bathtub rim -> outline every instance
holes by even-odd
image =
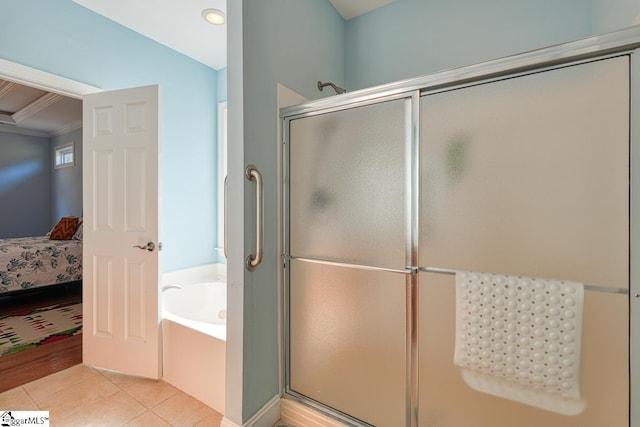
[[[207,324],[211,324],[226,325],[226,283],[219,281],[205,281],[201,282],[183,285],[171,285],[162,289],[162,305],[163,313],[167,313],[171,315],[175,318],[184,318],[185,320]],[[209,292],[224,293],[224,299],[220,298],[214,298],[219,295],[214,295],[213,302],[212,311],[205,316],[202,316],[202,310],[208,311],[209,305],[201,305],[202,300],[209,301],[210,297]],[[194,313],[199,313],[199,316],[192,316],[188,315],[189,308],[185,305],[191,305],[194,309]],[[218,318],[207,318],[212,314],[218,309]],[[203,294],[199,291],[192,292],[195,287],[203,287]],[[197,301],[190,299],[201,296],[201,300]],[[183,292],[190,295],[180,296]],[[174,301],[174,296],[179,299]],[[210,292],[209,287],[214,288]]]
[[[169,311],[165,309],[165,299],[170,293],[180,291],[176,289],[166,289],[163,293],[162,288],[173,285],[184,287],[200,283],[213,282],[224,284],[226,287],[226,264],[218,263],[213,263],[181,270],[163,273],[160,283],[161,307],[162,320],[167,320],[226,342],[226,324],[208,323],[189,319]]]

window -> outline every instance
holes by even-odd
[[[74,142],[69,143],[55,148],[54,166],[56,169],[59,168],[74,166]]]
[[[224,247],[224,237],[225,231],[224,227],[225,205],[225,181],[227,174],[227,101],[218,104],[218,234],[218,241],[217,245],[220,249]],[[223,251],[220,251],[220,258],[224,257]]]

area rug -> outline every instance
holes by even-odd
[[[0,319],[0,356],[10,354],[70,337],[80,333],[82,328],[82,304],[61,304],[37,309],[28,313],[2,317]]]

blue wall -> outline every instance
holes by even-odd
[[[68,0],[45,1],[33,0],[8,0],[3,2],[0,20],[0,58],[6,59],[107,90],[154,84],[159,84],[161,100],[161,166],[162,176],[161,237],[163,242],[162,271],[170,271],[215,261],[216,213],[215,161],[216,157],[217,72]]]
[[[593,1],[604,7],[610,0],[403,0],[345,23],[332,9],[328,0],[239,0],[229,4],[242,15],[242,30],[239,35],[232,31],[234,17],[229,13],[230,54],[229,93],[230,116],[232,124],[242,116],[242,125],[231,129],[234,143],[244,143],[241,157],[231,160],[234,167],[255,164],[263,172],[265,184],[265,259],[254,272],[241,271],[242,279],[235,278],[236,265],[241,267],[242,259],[230,260],[229,292],[243,297],[243,315],[240,321],[230,311],[229,328],[238,321],[244,334],[239,345],[234,334],[228,336],[227,348],[242,352],[243,364],[241,373],[228,372],[242,382],[241,417],[235,413],[238,402],[227,399],[228,416],[241,425],[277,392],[277,273],[279,259],[275,247],[277,223],[275,200],[276,177],[276,84],[281,83],[310,99],[328,95],[315,89],[316,80],[331,80],[352,90],[423,75],[445,69],[462,66],[588,36],[593,34],[594,12]],[[254,248],[253,186],[238,178],[246,187],[241,205],[244,209],[244,229],[239,233],[245,255]],[[242,49],[240,65],[231,61],[235,49]],[[620,21],[619,11],[606,13]],[[230,255],[237,252],[232,246],[241,243],[230,242]],[[614,0],[621,3],[633,0]]]
[[[76,216],[81,217],[83,213],[82,200],[82,128],[61,135],[53,137],[50,144],[51,148],[52,162],[55,157],[55,148],[74,142],[74,165],[62,168],[52,168],[51,175],[51,191],[52,195],[51,218],[52,226],[56,224],[59,219],[64,216]]]
[[[0,238],[37,236],[45,235],[51,228],[51,194],[50,179],[52,163],[49,138],[25,135],[0,131]]]
[[[629,26],[633,25],[634,21],[640,14],[640,1],[636,0],[592,0],[593,6],[593,22],[592,29],[594,34],[606,33]]]
[[[235,422],[241,425],[278,393],[278,273],[280,258],[277,249],[277,155],[278,151],[277,132],[277,84],[280,83],[310,99],[329,95],[328,91],[319,92],[316,85],[317,80],[331,80],[340,85],[344,84],[344,21],[328,0],[243,0],[241,38],[233,31],[234,19],[232,5],[229,1],[229,113],[232,124],[230,144],[243,144],[242,160],[230,157],[231,186],[242,181],[246,188],[244,192],[244,248],[253,252],[255,245],[255,196],[255,185],[238,176],[243,172],[241,168],[233,169],[239,163],[256,165],[263,175],[265,196],[264,201],[264,261],[253,273],[244,270],[242,282],[244,312],[242,346],[236,342],[240,337],[229,335],[226,349],[241,347],[243,362],[241,382],[243,386],[241,417],[230,410],[228,415]],[[228,295],[235,295],[237,284],[233,269],[242,266],[244,260],[229,258]],[[239,111],[244,115],[242,129],[236,133],[233,124],[238,117],[231,116]],[[237,49],[242,49],[241,65],[231,61]],[[241,244],[232,240],[229,244],[229,253],[232,258],[236,252],[232,245]],[[236,312],[230,314],[228,328],[232,329]],[[240,93],[235,91],[237,86],[241,86]]]
[[[594,35],[617,30],[632,25],[636,19],[640,20],[640,0],[542,0],[538,1],[520,0],[486,0],[481,2],[466,0],[401,0],[346,22],[345,51],[346,83],[348,90],[355,90],[484,61]]]
[[[591,35],[592,6],[589,0],[485,0],[481,1],[465,0],[401,0],[346,22],[346,46],[345,61],[348,90],[355,90],[493,59]],[[603,4],[610,0],[600,0]]]

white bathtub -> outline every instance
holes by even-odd
[[[189,394],[221,413],[224,414],[225,394],[226,313],[226,285],[223,280],[217,279],[222,275],[214,273],[220,268],[214,265],[164,274],[162,283],[163,313],[163,379],[169,383]]]
[[[164,319],[170,320],[225,341],[226,337],[226,283],[218,281],[212,281],[183,285],[169,285],[163,292]]]

